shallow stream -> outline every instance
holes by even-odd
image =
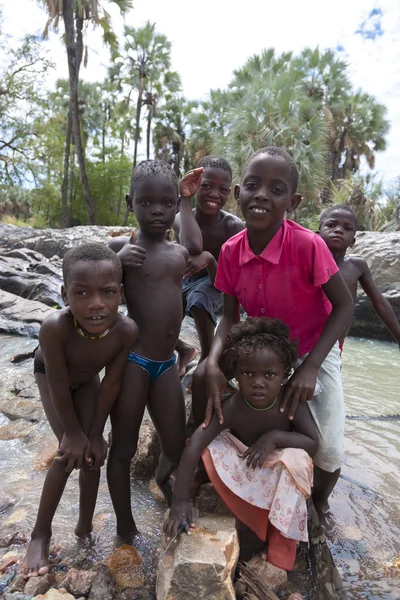
[[[400,557],[400,421],[348,421],[346,423],[346,460],[341,479],[333,495],[330,513],[326,519],[325,527],[336,564],[344,581],[350,599],[381,599],[394,600],[400,598],[400,571],[388,568],[387,564]],[[358,339],[348,339],[343,354],[343,372],[347,414],[370,416],[400,414],[400,354],[396,344]],[[27,533],[32,529],[45,472],[33,470],[34,459],[45,444],[53,444],[54,440],[48,425],[39,423],[33,439],[0,441],[0,488],[15,498],[17,502],[12,510],[0,517],[1,528],[17,523],[19,528]],[[90,547],[78,543],[73,533],[77,511],[77,474],[71,476],[53,524],[53,545],[58,551],[56,563],[61,560],[63,569],[71,565],[86,569],[110,554],[113,548],[115,521],[103,471],[94,524],[94,542]],[[148,492],[147,484],[136,481],[132,488],[134,513],[143,536],[138,548],[149,576],[144,578],[150,589],[154,584],[155,552],[159,542],[161,520],[165,507]],[[23,379],[32,370],[32,360],[16,365],[9,363],[9,356],[34,348],[35,341],[31,339],[0,335],[0,400],[14,387],[14,381]],[[7,418],[0,414],[0,426],[8,422]],[[152,597],[149,590],[145,597]]]

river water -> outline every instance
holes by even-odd
[[[334,558],[346,587],[350,599],[400,599],[400,570],[390,569],[389,564],[400,556],[400,421],[348,421],[346,423],[346,459],[341,478],[333,494],[330,513],[327,517],[324,526]],[[346,341],[343,357],[343,373],[346,403],[346,414],[372,416],[400,414],[400,353],[396,344],[351,338]],[[33,460],[43,445],[54,443],[51,433],[45,422],[37,425],[34,438],[24,440],[0,441],[0,488],[16,498],[16,505],[0,519],[0,526],[6,528],[15,523],[27,534],[32,528],[45,472],[32,470]],[[53,524],[53,545],[58,551],[56,563],[61,560],[62,570],[71,565],[86,568],[109,555],[113,547],[115,521],[103,471],[94,524],[94,544],[87,546],[78,543],[73,533],[77,511],[77,475],[72,474]],[[144,568],[154,575],[154,554],[159,542],[160,528],[164,506],[149,493],[146,484],[136,482],[132,487],[134,513],[143,536],[139,548],[144,560]],[[32,360],[14,366],[8,361],[11,355],[34,348],[34,340],[0,335],[0,397],[32,369]],[[0,425],[8,422],[7,418],[0,414]],[[149,587],[155,580],[149,577]]]

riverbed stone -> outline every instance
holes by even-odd
[[[260,580],[265,586],[270,588],[273,591],[277,591],[279,587],[287,582],[287,574],[286,570],[277,567],[262,559],[260,555],[256,555],[251,560],[247,562],[247,566],[253,573],[256,579]]]
[[[34,337],[38,337],[40,326],[45,318],[55,310],[40,302],[25,299],[3,290],[0,290],[0,333],[6,333]]]
[[[117,592],[121,592],[125,588],[138,589],[143,585],[144,579],[142,564],[142,560],[139,554],[135,548],[126,544],[123,544],[112,553],[105,562],[105,564],[110,570],[112,576],[116,582]]]
[[[6,398],[0,400],[0,412],[7,416],[11,421],[19,419],[23,419],[30,422],[38,422],[44,420],[44,413],[43,406],[37,401],[17,397],[12,394],[8,394]]]
[[[34,469],[38,471],[45,470],[49,468],[57,454],[57,447],[55,443],[51,443],[45,445],[38,453],[34,460]]]
[[[56,581],[55,576],[50,573],[46,573],[46,574],[42,576],[32,577],[26,582],[24,589],[24,593],[32,596],[36,596],[41,594],[45,594],[51,587],[55,585]]]
[[[193,506],[198,509],[200,515],[207,514],[217,514],[229,516],[233,514],[231,512],[222,500],[211,483],[206,483],[201,485],[193,499]]]
[[[9,423],[8,423],[0,428],[0,440],[25,439],[32,435],[35,431],[37,427],[34,423],[30,423],[23,419],[18,419]]]
[[[233,583],[233,578],[239,554],[239,546],[234,519],[227,517],[212,515],[201,517],[197,516],[193,517],[196,527],[190,535],[181,535],[176,545],[170,548],[166,555],[160,559],[157,570],[157,579],[156,588],[157,600],[232,600],[236,599]],[[166,547],[166,541],[163,536],[161,551]]]
[[[4,512],[9,509],[9,508],[15,504],[15,500],[8,494],[2,490],[0,488],[0,514]]]
[[[160,452],[160,446],[154,426],[149,418],[143,420],[140,430],[136,454],[132,460],[130,471],[132,477],[136,479],[150,479],[154,474],[158,463]]]
[[[60,587],[65,589],[69,592],[75,596],[85,596],[89,594],[91,587],[93,581],[96,574],[94,571],[85,570],[80,570],[73,568],[68,571],[67,575],[60,584]]]
[[[20,545],[24,544],[28,541],[27,536],[23,533],[19,531],[14,531],[16,530],[11,531],[11,527],[6,528],[2,526],[2,530],[0,534],[0,548],[6,548],[12,545]]]
[[[116,590],[115,581],[112,576],[110,569],[105,565],[101,565],[97,569],[92,584],[89,596],[89,600],[113,600],[116,596]]]
[[[75,597],[68,592],[64,589],[56,589],[52,588],[44,594],[38,595],[34,597],[34,600],[75,600]],[[81,597],[77,600],[84,600],[84,597]]]

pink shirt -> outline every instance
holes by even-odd
[[[233,236],[222,246],[215,283],[215,287],[226,294],[236,297],[250,317],[264,316],[280,319],[290,327],[291,337],[299,339],[299,356],[311,351],[319,338],[331,311],[331,305],[321,287],[339,270],[325,242],[316,234],[289,220],[285,220],[282,226],[261,254],[257,257],[250,248],[246,229]]]

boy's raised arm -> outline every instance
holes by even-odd
[[[180,244],[184,246],[188,250],[190,255],[196,255],[201,253],[203,249],[203,239],[201,231],[190,206],[190,199],[197,191],[199,187],[204,170],[205,168],[201,167],[188,172],[182,179],[180,183],[180,210],[178,222],[179,222],[179,232],[174,226],[174,230],[178,235]]]
[[[40,328],[39,341],[44,358],[46,373],[51,399],[64,430],[64,434],[59,448],[60,460],[67,462],[66,471],[71,471],[75,468],[80,469],[89,448],[89,441],[82,429],[75,410],[70,390],[68,371],[63,346],[63,331],[58,323],[45,321]]]
[[[332,310],[327,320],[319,340],[304,361],[296,370],[286,386],[281,400],[280,411],[284,411],[290,401],[289,419],[293,419],[299,402],[303,402],[307,400],[312,400],[316,383],[318,371],[326,357],[350,322],[352,318],[354,306],[351,295],[340,273],[338,271],[321,287],[332,305]]]
[[[386,326],[396,341],[400,349],[400,326],[393,309],[389,302],[384,297],[375,283],[369,268],[365,260],[360,258],[358,261],[362,274],[359,280],[361,285],[371,302],[376,313]]]
[[[90,450],[93,460],[92,469],[99,469],[104,463],[106,455],[105,443],[103,439],[103,433],[106,421],[118,397],[120,390],[123,373],[127,363],[127,358],[130,351],[134,345],[139,334],[139,330],[136,324],[130,319],[125,319],[123,326],[123,333],[121,328],[121,334],[124,340],[122,349],[110,364],[106,368],[106,372],[101,384],[100,388],[96,414],[89,436],[90,444]]]

